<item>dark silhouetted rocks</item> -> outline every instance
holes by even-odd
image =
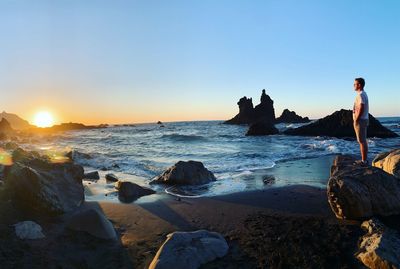
[[[273,101],[265,92],[263,89],[260,101],[262,102],[255,107],[253,107],[252,99],[245,97],[241,98],[238,103],[239,109],[239,113],[233,118],[229,120],[223,123],[230,124],[250,124],[258,122],[267,122],[275,123],[275,114],[273,105]]]
[[[282,113],[280,117],[277,118],[275,122],[278,123],[305,123],[310,122],[309,118],[307,117],[302,117],[296,114],[296,112],[285,109]]]
[[[272,123],[268,122],[258,122],[250,125],[249,129],[246,134],[246,136],[257,136],[270,135],[277,134],[280,132],[279,131]]]
[[[45,128],[39,127],[35,127],[28,130],[35,133],[45,133],[60,132],[74,130],[98,129],[102,129],[107,128],[108,125],[104,124],[97,125],[95,126],[93,125],[89,126],[79,123],[73,123],[69,122],[71,123],[63,123],[59,125],[55,125],[51,127],[43,127]]]
[[[119,180],[117,176],[111,173],[109,173],[105,175],[105,178],[107,183],[110,182],[118,182]]]
[[[355,134],[353,126],[352,111],[341,109],[343,110],[337,111],[332,114],[312,123],[297,128],[285,130],[284,134],[290,135],[309,136],[328,136],[342,138],[349,138],[354,137],[355,139]],[[376,119],[370,114],[369,117],[369,124],[367,133],[369,138],[370,137],[389,138],[398,137],[398,135],[385,127]]]
[[[376,216],[390,216],[400,214],[400,180],[394,176],[376,167],[360,165],[355,163],[355,159],[349,156],[337,156],[331,168],[331,174],[328,183],[327,191],[328,201],[332,210],[338,218],[342,219],[359,220],[364,220]]]
[[[180,161],[173,166],[169,168],[161,175],[156,178],[150,182],[151,184],[158,183],[170,184],[175,185],[175,184],[180,185],[196,185],[205,184],[216,180],[216,179],[212,172],[205,168],[201,162],[194,161],[190,161],[184,162],[185,161]]]
[[[9,122],[4,118],[2,118],[0,122],[0,133],[7,134],[9,134],[13,132],[14,131],[11,126]]]
[[[100,175],[99,175],[98,171],[92,171],[84,174],[84,179],[89,180],[98,180],[100,179]]]
[[[0,115],[0,119],[3,118],[7,120],[10,124],[13,129],[20,130],[25,130],[30,128],[33,127],[33,126],[29,124],[29,122],[21,118],[15,114],[5,112],[4,110]]]

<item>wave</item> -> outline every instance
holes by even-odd
[[[167,134],[169,135],[165,135],[161,136],[161,139],[167,139],[178,142],[189,142],[202,141],[206,141],[207,139],[206,137],[197,135],[192,135],[174,134]]]

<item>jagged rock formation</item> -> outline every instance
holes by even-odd
[[[377,219],[375,218],[363,222],[361,227],[368,232],[360,239],[359,250],[356,256],[363,264],[369,268],[384,269],[400,268],[400,235],[397,231],[387,227]]]
[[[352,111],[343,109],[334,113],[319,120],[310,124],[293,129],[288,129],[283,133],[289,135],[310,136],[328,136],[341,138],[346,137],[354,137],[355,139],[355,134],[353,126]],[[387,138],[398,137],[398,135],[385,127],[376,119],[370,114],[369,117],[369,124],[367,133],[368,137],[374,137]]]
[[[13,129],[22,130],[31,128],[33,126],[29,124],[29,122],[21,118],[15,114],[8,113],[4,111],[0,114],[0,119],[2,118],[7,120],[9,122]]]
[[[285,109],[282,113],[280,117],[277,118],[275,122],[278,123],[305,123],[310,122],[310,119],[307,117],[302,117],[296,114],[296,112]]]
[[[239,107],[239,113],[233,118],[223,123],[230,124],[252,124],[258,122],[271,122],[271,123],[275,122],[275,114],[273,104],[273,100],[266,94],[264,89],[261,96],[260,100],[260,104],[253,108],[252,98],[247,98],[246,96],[240,99],[238,103]]]
[[[349,156],[337,156],[331,168],[331,173],[327,188],[328,201],[332,210],[339,219],[363,220],[375,216],[388,216],[400,214],[400,180],[394,176],[378,168],[370,166],[364,166],[354,163],[355,159]]]
[[[400,178],[400,149],[394,149],[394,150],[387,152],[382,153],[376,156],[372,162],[372,166],[380,168],[382,169],[388,173]]]

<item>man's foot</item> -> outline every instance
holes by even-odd
[[[368,166],[368,161],[358,160],[354,162],[355,164],[363,166]]]

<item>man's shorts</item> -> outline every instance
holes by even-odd
[[[369,122],[369,120],[367,119],[361,119],[357,122],[354,122],[353,124],[357,139],[357,140],[359,143],[363,143],[367,142],[367,129]]]

